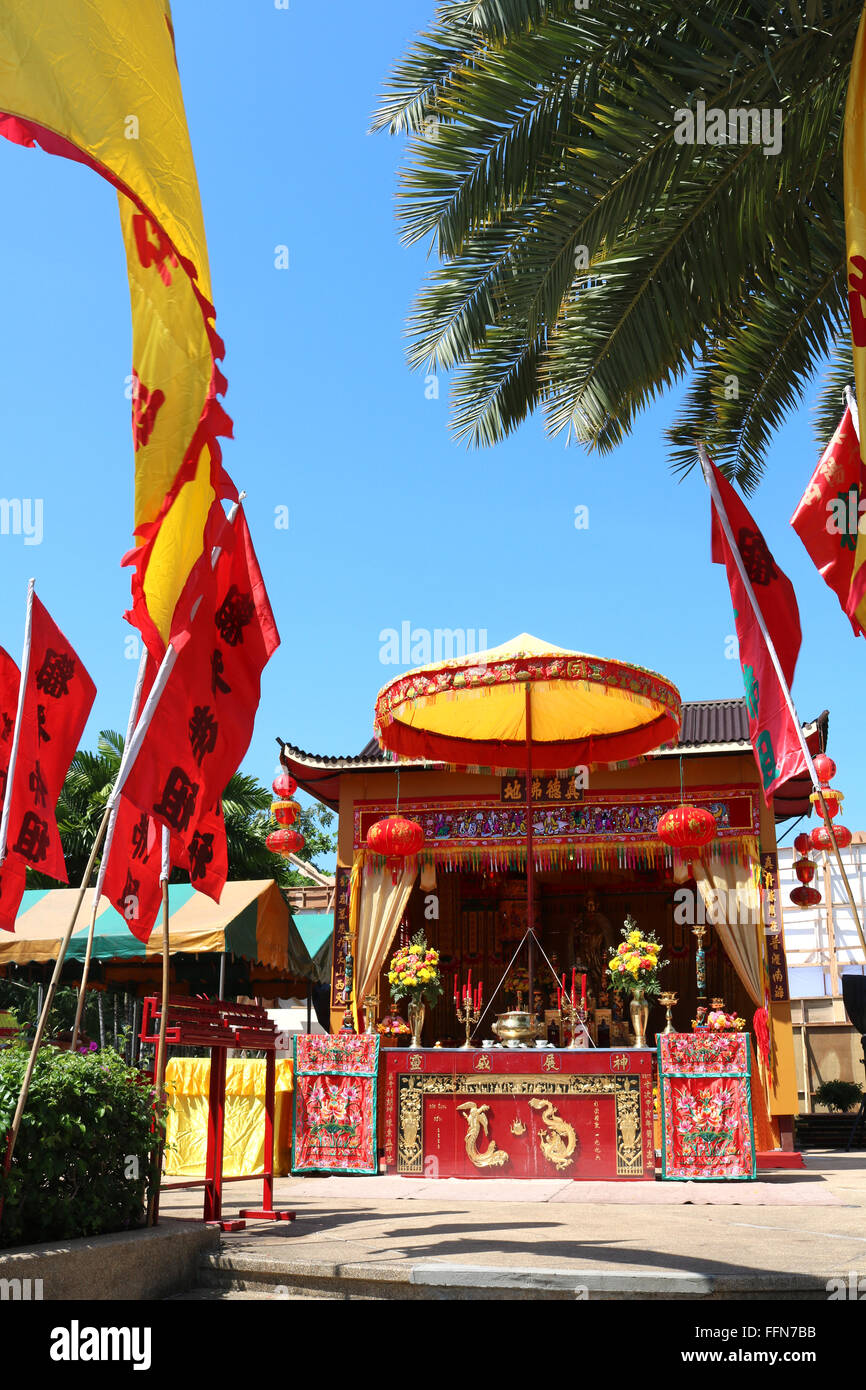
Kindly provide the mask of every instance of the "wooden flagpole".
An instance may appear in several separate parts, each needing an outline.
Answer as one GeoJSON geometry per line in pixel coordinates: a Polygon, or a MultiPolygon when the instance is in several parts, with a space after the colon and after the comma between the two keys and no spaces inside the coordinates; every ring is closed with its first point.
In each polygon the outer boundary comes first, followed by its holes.
{"type": "MultiPolygon", "coordinates": [[[[169,920],[170,831],[163,825],[161,843],[162,859],[160,880],[162,893],[163,935],[162,948],[162,987],[160,1021],[154,1071],[155,1093],[162,1105],[165,1101],[166,1032],[170,982],[169,920]]],[[[155,1168],[154,1181],[151,1185],[147,1217],[147,1226],[155,1225],[158,1218],[159,1193],[164,1142],[161,1137],[155,1150],[155,1168]]]]}
{"type": "MultiPolygon", "coordinates": [[[[110,815],[95,889],[86,947],[73,1030],[72,1051],[76,1048],[84,1006],[95,932],[95,924],[113,838],[119,807],[116,803],[110,815]]],[[[144,648],[141,656],[136,684],[131,705],[124,746],[129,742],[135,727],[147,663],[147,652],[144,648]]]]}
{"type": "Polygon", "coordinates": [[[826,827],[828,831],[866,961],[866,939],[857,907],[813,760],[808,748],[790,691],[747,573],[712,472],[705,444],[700,441],[698,451],[702,471],[741,580],[750,602],[780,684],[784,698],[793,722],[810,777],[819,799],[826,827]]]}
{"type": "Polygon", "coordinates": [[[17,708],[6,781],[6,789],[0,821],[0,868],[5,861],[7,852],[8,824],[10,816],[14,776],[18,753],[23,715],[24,700],[29,671],[32,629],[32,612],[35,580],[31,578],[28,583],[25,616],[25,629],[17,708]]]}

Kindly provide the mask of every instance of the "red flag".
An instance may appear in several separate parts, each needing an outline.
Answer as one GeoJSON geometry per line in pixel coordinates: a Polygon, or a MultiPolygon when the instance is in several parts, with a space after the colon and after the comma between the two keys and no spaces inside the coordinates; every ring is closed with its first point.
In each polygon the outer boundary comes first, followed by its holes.
{"type": "Polygon", "coordinates": [[[860,514],[861,498],[866,499],[866,470],[861,460],[860,446],[850,408],[847,406],[841,421],[823,454],[791,520],[791,524],[825,581],[837,596],[856,634],[866,635],[856,615],[846,613],[854,570],[860,514]]]}
{"type": "Polygon", "coordinates": [[[186,642],[173,641],[180,651],[124,790],[129,799],[189,844],[204,812],[217,803],[249,746],[260,696],[261,672],[280,641],[243,512],[240,508],[212,575],[212,582],[196,610],[186,642]]]}
{"type": "MultiPolygon", "coordinates": [[[[806,771],[800,740],[762,632],[721,525],[714,501],[712,508],[712,561],[725,564],[734,608],[751,741],[760,772],[765,800],[769,806],[772,794],[781,783],[806,771]]],[[[792,681],[801,642],[799,616],[794,590],[786,575],[777,567],[761,533],[739,496],[715,465],[710,465],[738,550],[770,638],[774,646],[788,687],[792,681]]]]}
{"type": "Polygon", "coordinates": [[[0,871],[0,929],[13,932],[17,915],[25,888],[26,874],[26,866],[18,856],[9,855],[0,871]]]}
{"type": "Polygon", "coordinates": [[[20,673],[15,661],[0,647],[0,810],[2,810],[7,785],[9,762],[12,747],[14,727],[19,695],[20,673]]]}
{"type": "Polygon", "coordinates": [[[178,860],[179,866],[187,869],[192,887],[219,903],[228,872],[228,860],[225,828],[221,802],[199,818],[198,824],[186,843],[184,858],[178,860]]]}
{"type": "Polygon", "coordinates": [[[145,943],[149,940],[161,907],[161,831],[154,820],[139,810],[122,794],[119,801],[101,892],[125,919],[130,930],[137,939],[145,943]]]}
{"type": "Polygon", "coordinates": [[[97,690],[82,662],[35,594],[32,600],[32,618],[29,665],[23,704],[19,745],[12,780],[7,850],[44,873],[67,883],[68,879],[54,810],[68,768],[82,734],[97,690]]]}

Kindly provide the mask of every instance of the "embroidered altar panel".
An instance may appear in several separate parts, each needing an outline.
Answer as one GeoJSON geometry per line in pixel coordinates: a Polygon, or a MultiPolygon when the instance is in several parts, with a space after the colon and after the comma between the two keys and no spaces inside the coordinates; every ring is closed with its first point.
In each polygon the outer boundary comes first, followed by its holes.
{"type": "Polygon", "coordinates": [[[675,1180],[749,1180],[756,1176],[754,1133],[751,1098],[751,1054],[748,1034],[702,1030],[689,1034],[660,1035],[658,1039],[659,1080],[662,1123],[662,1178],[675,1180]]]}
{"type": "Polygon", "coordinates": [[[301,1035],[294,1039],[294,1085],[292,1173],[316,1171],[343,1173],[373,1174],[377,1173],[377,1083],[379,1038],[374,1036],[338,1035],[301,1035]]]}
{"type": "Polygon", "coordinates": [[[652,1051],[645,1049],[540,1050],[430,1050],[416,1051],[389,1050],[384,1053],[385,1114],[384,1123],[385,1167],[403,1174],[431,1178],[563,1178],[579,1180],[654,1179],[652,1116],[652,1051]]]}

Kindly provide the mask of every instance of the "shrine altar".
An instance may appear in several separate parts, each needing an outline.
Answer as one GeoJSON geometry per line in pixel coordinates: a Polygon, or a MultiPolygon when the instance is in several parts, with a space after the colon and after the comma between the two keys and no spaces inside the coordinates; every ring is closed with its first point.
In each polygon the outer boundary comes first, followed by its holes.
{"type": "Polygon", "coordinates": [[[389,1050],[381,1055],[384,1097],[380,1142],[384,1148],[383,1171],[430,1178],[528,1178],[559,1177],[580,1180],[655,1179],[653,1128],[653,1053],[651,1049],[493,1049],[449,1050],[389,1050]]]}

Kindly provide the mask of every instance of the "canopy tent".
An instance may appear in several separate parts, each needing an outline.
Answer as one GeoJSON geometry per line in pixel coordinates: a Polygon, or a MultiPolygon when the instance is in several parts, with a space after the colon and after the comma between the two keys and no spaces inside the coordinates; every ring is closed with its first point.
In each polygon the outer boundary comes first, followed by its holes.
{"type": "MultiPolygon", "coordinates": [[[[283,893],[273,879],[226,882],[219,905],[186,884],[169,885],[169,947],[171,953],[228,953],[306,978],[314,978],[312,959],[296,926],[283,893]]],[[[0,933],[0,966],[54,960],[74,906],[77,890],[26,890],[13,934],[0,933]]],[[[133,937],[124,920],[105,897],[101,897],[96,918],[93,953],[95,960],[152,960],[162,953],[161,917],[146,946],[133,937]]],[[[83,961],[94,889],[87,889],[66,959],[83,961]]]]}
{"type": "Polygon", "coordinates": [[[294,924],[311,959],[312,967],[309,977],[316,983],[330,982],[332,958],[334,919],[333,913],[324,913],[302,912],[293,917],[294,924]]]}

